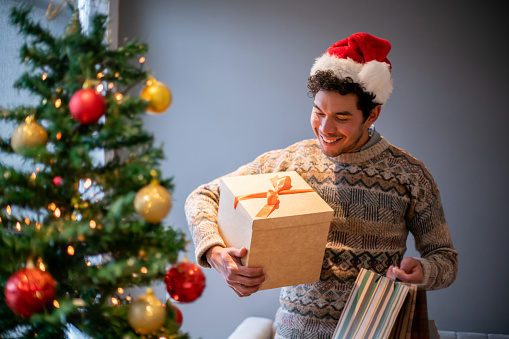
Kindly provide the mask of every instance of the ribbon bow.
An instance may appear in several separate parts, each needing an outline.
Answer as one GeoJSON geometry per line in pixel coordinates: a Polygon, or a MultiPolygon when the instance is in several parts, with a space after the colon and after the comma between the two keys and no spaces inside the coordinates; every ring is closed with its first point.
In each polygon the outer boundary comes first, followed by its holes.
{"type": "Polygon", "coordinates": [[[313,189],[291,189],[291,176],[284,176],[280,178],[277,175],[270,180],[274,189],[270,189],[266,192],[255,193],[243,195],[236,197],[235,196],[234,207],[235,210],[239,201],[244,200],[255,198],[267,198],[267,202],[265,206],[259,211],[256,217],[260,217],[264,218],[268,217],[279,204],[279,195],[292,194],[310,192],[314,192],[313,189]]]}

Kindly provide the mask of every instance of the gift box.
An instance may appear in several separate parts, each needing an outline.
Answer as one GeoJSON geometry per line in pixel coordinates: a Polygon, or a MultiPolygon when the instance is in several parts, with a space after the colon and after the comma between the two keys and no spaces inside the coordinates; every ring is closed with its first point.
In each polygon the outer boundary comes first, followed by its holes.
{"type": "Polygon", "coordinates": [[[241,264],[250,267],[263,267],[269,278],[262,284],[261,290],[315,282],[319,280],[330,225],[334,212],[322,198],[294,171],[222,178],[220,185],[221,190],[218,219],[220,233],[228,247],[247,248],[247,254],[241,258],[241,264]]]}

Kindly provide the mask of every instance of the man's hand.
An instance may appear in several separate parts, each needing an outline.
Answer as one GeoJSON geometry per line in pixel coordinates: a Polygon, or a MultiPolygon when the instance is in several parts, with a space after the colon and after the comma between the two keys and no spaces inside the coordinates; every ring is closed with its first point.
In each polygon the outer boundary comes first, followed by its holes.
{"type": "Polygon", "coordinates": [[[401,264],[399,268],[395,266],[390,266],[387,272],[386,276],[391,279],[394,280],[398,279],[403,282],[408,283],[419,284],[423,282],[423,270],[421,265],[418,261],[414,259],[409,257],[405,257],[401,262],[401,264]]]}
{"type": "Polygon", "coordinates": [[[206,253],[207,260],[212,267],[221,275],[231,289],[232,288],[238,296],[243,297],[248,296],[258,291],[261,284],[265,281],[267,277],[264,272],[263,268],[251,268],[240,265],[240,258],[244,256],[247,252],[246,248],[237,249],[235,248],[224,248],[220,246],[216,246],[209,249],[206,253]]]}

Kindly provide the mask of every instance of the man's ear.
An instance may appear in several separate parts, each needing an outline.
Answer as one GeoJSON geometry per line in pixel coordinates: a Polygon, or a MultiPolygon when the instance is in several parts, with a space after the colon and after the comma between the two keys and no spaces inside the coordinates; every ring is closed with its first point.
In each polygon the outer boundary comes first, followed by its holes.
{"type": "Polygon", "coordinates": [[[378,118],[380,114],[381,110],[381,105],[377,105],[371,110],[368,118],[366,121],[366,126],[371,126],[378,118]]]}

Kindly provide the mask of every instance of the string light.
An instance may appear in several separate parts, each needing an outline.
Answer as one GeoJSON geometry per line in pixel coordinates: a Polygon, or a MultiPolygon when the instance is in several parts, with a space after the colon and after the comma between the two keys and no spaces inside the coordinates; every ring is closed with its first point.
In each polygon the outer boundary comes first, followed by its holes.
{"type": "Polygon", "coordinates": [[[118,299],[113,297],[112,296],[111,301],[113,305],[118,305],[119,303],[118,299]]]}
{"type": "Polygon", "coordinates": [[[26,225],[30,225],[30,220],[27,216],[24,220],[24,221],[26,225]]]}
{"type": "Polygon", "coordinates": [[[117,93],[115,96],[115,99],[119,102],[121,101],[123,97],[121,93],[117,93]]]}
{"type": "Polygon", "coordinates": [[[75,252],[74,247],[73,248],[70,244],[67,249],[67,253],[72,256],[72,254],[73,256],[75,252]]]}
{"type": "Polygon", "coordinates": [[[61,212],[59,208],[56,208],[54,212],[54,215],[58,218],[60,218],[61,214],[61,212]]]}
{"type": "Polygon", "coordinates": [[[88,177],[85,181],[84,185],[85,189],[91,188],[90,187],[92,184],[92,180],[89,178],[88,177]]]}
{"type": "Polygon", "coordinates": [[[7,205],[6,210],[6,212],[10,217],[11,213],[11,209],[10,205],[7,205]]]}
{"type": "Polygon", "coordinates": [[[140,269],[141,273],[146,274],[147,274],[148,271],[146,267],[143,267],[140,269]]]}
{"type": "Polygon", "coordinates": [[[37,173],[33,172],[30,177],[32,179],[30,180],[35,180],[36,178],[36,174],[37,173]]]}
{"type": "Polygon", "coordinates": [[[147,85],[148,86],[152,86],[154,83],[153,79],[149,79],[149,81],[148,79],[146,83],[147,85]]]}
{"type": "Polygon", "coordinates": [[[50,205],[48,205],[48,209],[53,210],[51,211],[55,211],[56,207],[56,204],[54,203],[50,203],[50,205]]]}
{"type": "Polygon", "coordinates": [[[19,231],[21,231],[21,225],[18,221],[16,224],[16,229],[19,231]]]}
{"type": "Polygon", "coordinates": [[[129,296],[127,296],[126,299],[126,301],[131,301],[131,297],[129,296]]]}
{"type": "Polygon", "coordinates": [[[123,294],[124,292],[123,288],[119,287],[117,290],[119,294],[123,294]]]}
{"type": "Polygon", "coordinates": [[[90,267],[91,266],[91,262],[89,261],[87,261],[86,265],[90,267]]]}
{"type": "Polygon", "coordinates": [[[56,135],[56,139],[59,140],[61,139],[62,135],[61,131],[60,133],[59,131],[56,135]]]}
{"type": "Polygon", "coordinates": [[[113,84],[112,82],[108,84],[108,89],[112,89],[114,86],[114,82],[113,84]]]}
{"type": "Polygon", "coordinates": [[[145,61],[145,57],[141,57],[139,60],[139,63],[143,64],[145,61]]]}
{"type": "Polygon", "coordinates": [[[39,268],[41,271],[45,271],[45,266],[41,258],[39,256],[38,260],[38,264],[39,268]]]}
{"type": "Polygon", "coordinates": [[[0,216],[0,223],[2,223],[2,218],[0,216]]]}
{"type": "Polygon", "coordinates": [[[90,228],[95,229],[97,225],[95,221],[94,220],[90,220],[89,224],[90,228]]]}
{"type": "Polygon", "coordinates": [[[100,79],[104,77],[105,75],[103,73],[99,72],[97,75],[97,78],[100,79]]]}
{"type": "Polygon", "coordinates": [[[43,73],[41,79],[42,77],[42,79],[44,82],[47,78],[47,74],[45,73],[43,73]]]}
{"type": "Polygon", "coordinates": [[[117,72],[114,74],[115,78],[119,78],[120,75],[119,72],[117,72]]]}
{"type": "Polygon", "coordinates": [[[104,87],[104,85],[102,84],[98,84],[96,87],[96,92],[100,93],[101,92],[103,91],[104,87]]]}
{"type": "Polygon", "coordinates": [[[35,227],[36,225],[36,229],[40,230],[41,226],[42,225],[38,222],[36,222],[35,227]]]}
{"type": "Polygon", "coordinates": [[[55,308],[59,308],[60,306],[58,301],[56,299],[55,301],[54,299],[53,304],[55,308]]]}
{"type": "Polygon", "coordinates": [[[39,173],[40,172],[40,168],[38,165],[36,168],[36,172],[39,173]]]}
{"type": "Polygon", "coordinates": [[[55,107],[58,108],[60,107],[62,102],[61,103],[61,99],[57,99],[55,102],[55,107]]]}

